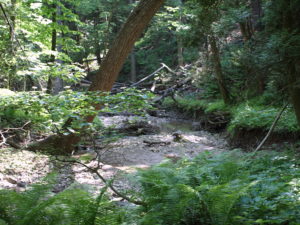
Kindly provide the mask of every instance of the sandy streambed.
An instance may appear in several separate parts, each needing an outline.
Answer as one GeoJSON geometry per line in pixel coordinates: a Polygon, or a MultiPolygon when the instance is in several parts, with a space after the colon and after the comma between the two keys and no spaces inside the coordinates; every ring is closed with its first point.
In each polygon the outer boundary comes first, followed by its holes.
{"type": "MultiPolygon", "coordinates": [[[[160,127],[161,132],[156,134],[135,136],[126,136],[111,144],[100,151],[100,165],[99,172],[107,179],[117,176],[119,176],[114,183],[117,188],[125,189],[130,185],[127,180],[122,178],[124,173],[129,173],[136,170],[136,168],[147,168],[166,159],[191,158],[204,151],[213,151],[217,152],[226,149],[226,144],[225,140],[218,136],[204,131],[192,131],[192,121],[183,120],[174,118],[158,118],[149,116],[143,119],[148,121],[148,123],[160,127]],[[174,132],[180,133],[182,139],[179,141],[174,140],[174,132]],[[147,143],[158,143],[149,146],[147,143]]],[[[47,156],[27,151],[18,151],[10,149],[0,149],[0,189],[7,189],[24,190],[31,184],[39,181],[48,173],[54,170],[58,173],[57,179],[57,183],[54,188],[53,192],[59,192],[71,186],[75,186],[88,189],[92,191],[96,191],[103,187],[103,183],[96,175],[91,173],[84,167],[80,165],[71,165],[67,163],[56,162],[52,160],[47,156]]],[[[116,127],[121,126],[124,121],[142,119],[138,117],[113,116],[100,118],[106,127],[112,126],[116,127]]],[[[98,165],[98,161],[91,161],[86,164],[94,168],[98,165]]],[[[85,154],[94,154],[91,150],[85,154]]]]}

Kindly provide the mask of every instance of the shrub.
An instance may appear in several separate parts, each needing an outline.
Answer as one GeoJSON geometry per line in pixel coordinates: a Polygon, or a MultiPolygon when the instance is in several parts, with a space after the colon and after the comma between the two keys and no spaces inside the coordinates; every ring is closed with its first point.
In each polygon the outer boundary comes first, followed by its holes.
{"type": "Polygon", "coordinates": [[[104,225],[108,224],[115,225],[121,224],[123,217],[123,212],[114,205],[104,194],[105,189],[101,192],[97,198],[93,198],[92,195],[85,191],[80,189],[68,189],[55,195],[51,191],[52,186],[51,183],[33,185],[30,189],[24,192],[18,192],[6,190],[0,190],[0,224],[19,225],[69,225],[73,224],[84,225],[104,225]]]}
{"type": "Polygon", "coordinates": [[[69,90],[60,93],[54,96],[39,92],[21,92],[14,95],[0,96],[0,122],[3,127],[21,127],[26,121],[31,121],[33,127],[39,130],[45,131],[60,132],[67,119],[71,118],[75,118],[74,122],[68,128],[69,132],[75,132],[74,130],[81,127],[89,125],[85,123],[85,117],[88,115],[96,115],[100,112],[94,108],[95,104],[100,104],[104,106],[103,111],[114,111],[112,112],[126,111],[141,114],[146,110],[152,108],[150,101],[153,96],[150,92],[133,89],[126,89],[125,91],[114,95],[106,95],[96,92],[77,92],[69,90]]]}
{"type": "Polygon", "coordinates": [[[245,154],[238,151],[233,151],[215,155],[207,152],[200,155],[196,158],[192,160],[184,160],[176,164],[170,163],[166,163],[156,166],[149,170],[140,172],[140,181],[142,185],[142,193],[148,206],[142,209],[142,217],[140,223],[145,225],[160,224],[164,225],[189,224],[237,225],[240,224],[293,224],[295,225],[300,223],[299,207],[300,199],[300,186],[299,182],[300,174],[299,162],[292,157],[285,153],[280,154],[276,152],[261,153],[254,158],[250,158],[251,155],[245,154]]]}
{"type": "MultiPolygon", "coordinates": [[[[281,109],[279,107],[269,106],[264,105],[259,103],[258,99],[253,99],[237,106],[232,110],[232,119],[229,125],[228,130],[229,132],[233,132],[237,129],[242,128],[250,129],[257,128],[264,129],[266,130],[270,128],[277,115],[281,109]]],[[[286,109],[275,128],[275,131],[280,132],[298,132],[299,129],[295,115],[291,107],[286,109]]]]}

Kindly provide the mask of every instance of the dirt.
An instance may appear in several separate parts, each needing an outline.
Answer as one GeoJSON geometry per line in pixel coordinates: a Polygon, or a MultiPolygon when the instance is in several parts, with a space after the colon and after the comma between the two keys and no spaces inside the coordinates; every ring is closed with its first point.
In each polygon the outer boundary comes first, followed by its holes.
{"type": "MultiPolygon", "coordinates": [[[[191,158],[204,151],[212,151],[217,152],[225,150],[227,145],[225,140],[218,135],[214,135],[204,131],[192,131],[192,121],[177,119],[176,117],[168,118],[159,118],[149,116],[145,118],[137,117],[117,116],[100,118],[106,127],[120,127],[124,121],[132,121],[145,120],[150,124],[160,127],[160,133],[150,135],[130,136],[125,136],[101,150],[100,154],[100,166],[98,172],[107,179],[118,176],[114,184],[118,189],[125,189],[131,185],[127,179],[124,179],[124,173],[128,174],[134,172],[138,168],[144,169],[166,160],[176,161],[182,158],[191,158]],[[175,138],[174,133],[179,134],[180,138],[179,140],[175,138]],[[155,143],[149,147],[148,143],[155,143]]],[[[71,166],[69,163],[58,162],[48,157],[48,156],[26,151],[18,151],[10,149],[0,149],[0,189],[6,189],[25,190],[30,184],[38,182],[50,172],[55,170],[58,174],[57,179],[57,183],[53,189],[53,192],[59,192],[70,186],[84,188],[93,192],[98,190],[104,186],[102,181],[97,176],[81,165],[76,164],[71,166]]],[[[96,168],[99,161],[93,160],[86,163],[89,167],[96,168]]],[[[96,153],[91,150],[81,153],[92,157],[96,153]]]]}

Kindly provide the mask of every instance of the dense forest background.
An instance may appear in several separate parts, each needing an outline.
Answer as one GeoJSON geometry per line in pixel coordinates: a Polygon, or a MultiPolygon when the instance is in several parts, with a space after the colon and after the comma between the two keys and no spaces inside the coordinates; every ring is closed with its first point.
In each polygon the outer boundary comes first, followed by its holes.
{"type": "MultiPolygon", "coordinates": [[[[299,164],[300,98],[300,0],[72,0],[0,0],[0,149],[24,149],[56,157],[67,154],[60,162],[83,165],[106,184],[96,198],[91,194],[80,189],[67,189],[56,195],[49,194],[55,178],[47,177],[47,184],[38,184],[23,192],[0,191],[0,224],[218,224],[300,224],[300,173],[299,164]],[[120,138],[118,132],[104,127],[97,115],[128,113],[141,116],[158,114],[161,109],[180,112],[190,119],[197,121],[194,125],[199,129],[220,133],[227,138],[231,149],[240,148],[244,150],[226,151],[217,155],[208,152],[190,160],[174,160],[138,173],[136,181],[140,185],[138,191],[134,188],[124,194],[115,189],[111,180],[104,179],[97,169],[91,169],[82,161],[74,161],[71,155],[98,140],[111,143],[120,138]],[[107,188],[130,204],[127,208],[111,201],[107,188]]],[[[179,133],[175,138],[182,138],[179,133]]]]}

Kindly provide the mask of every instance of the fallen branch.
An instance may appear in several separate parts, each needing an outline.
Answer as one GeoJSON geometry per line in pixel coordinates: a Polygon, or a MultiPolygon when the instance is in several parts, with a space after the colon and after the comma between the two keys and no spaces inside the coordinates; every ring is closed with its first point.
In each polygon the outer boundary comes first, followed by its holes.
{"type": "Polygon", "coordinates": [[[165,68],[171,73],[176,75],[178,74],[169,67],[165,64],[163,63],[160,64],[165,68]]]}
{"type": "Polygon", "coordinates": [[[105,185],[109,187],[116,195],[126,200],[131,203],[138,205],[142,205],[145,206],[146,204],[146,203],[141,201],[135,200],[121,193],[113,186],[112,182],[108,181],[98,172],[99,166],[95,168],[92,168],[83,163],[79,162],[81,161],[73,160],[59,159],[57,156],[55,159],[62,162],[72,163],[76,163],[80,165],[81,165],[87,169],[91,172],[96,174],[102,181],[105,185]]]}
{"type": "Polygon", "coordinates": [[[159,97],[155,99],[154,100],[155,103],[158,102],[162,101],[164,98],[170,95],[172,95],[175,90],[181,87],[192,80],[191,78],[187,78],[181,82],[178,83],[167,89],[163,92],[162,96],[159,97]]]}
{"type": "Polygon", "coordinates": [[[5,128],[2,130],[5,130],[4,134],[5,133],[10,130],[24,130],[26,126],[30,124],[31,122],[32,121],[27,121],[22,127],[16,128],[5,128]]]}
{"type": "Polygon", "coordinates": [[[254,154],[261,149],[261,148],[265,143],[266,141],[269,137],[275,128],[276,125],[283,113],[289,104],[288,102],[287,104],[285,104],[283,108],[281,110],[277,115],[272,125],[267,134],[260,144],[257,147],[253,153],[254,154]]]}
{"type": "Polygon", "coordinates": [[[1,137],[2,139],[2,143],[1,141],[0,146],[4,145],[5,143],[6,145],[7,140],[1,131],[0,132],[1,137]]]}
{"type": "Polygon", "coordinates": [[[14,148],[19,149],[20,149],[22,148],[23,147],[13,141],[9,140],[15,136],[16,135],[12,135],[8,137],[5,137],[4,133],[5,134],[9,134],[11,130],[12,131],[22,131],[26,132],[25,127],[31,123],[31,121],[29,121],[25,123],[22,127],[16,128],[4,128],[1,132],[0,130],[0,135],[2,139],[2,143],[1,141],[0,146],[5,145],[5,144],[9,145],[14,148]]]}
{"type": "Polygon", "coordinates": [[[162,66],[158,69],[149,75],[145,77],[139,81],[129,86],[131,87],[135,87],[139,85],[141,83],[156,75],[159,72],[165,68],[166,69],[171,73],[175,74],[176,76],[176,72],[175,72],[169,67],[165,64],[163,63],[161,63],[162,66]]]}
{"type": "Polygon", "coordinates": [[[165,65],[162,66],[151,74],[145,77],[139,81],[129,86],[131,87],[135,87],[139,85],[141,83],[145,81],[154,76],[163,69],[165,68],[165,65]]]}
{"type": "Polygon", "coordinates": [[[172,142],[158,141],[150,141],[144,140],[143,143],[145,143],[147,147],[151,147],[155,145],[159,145],[164,146],[172,144],[170,143],[172,142]]]}

